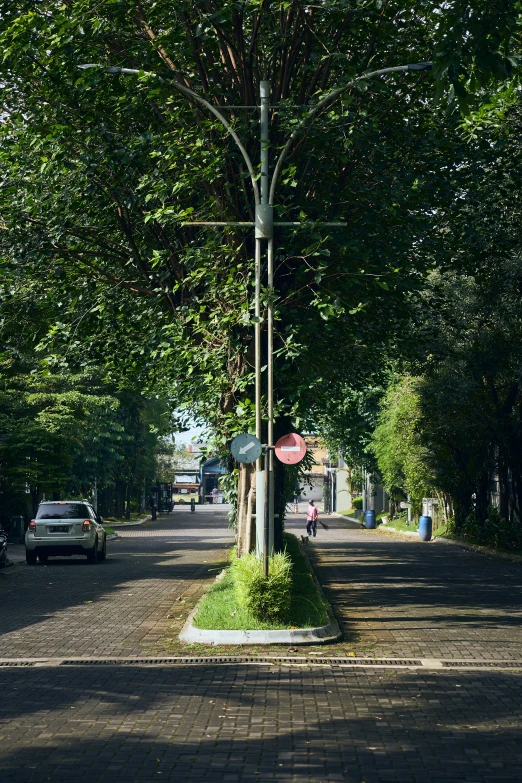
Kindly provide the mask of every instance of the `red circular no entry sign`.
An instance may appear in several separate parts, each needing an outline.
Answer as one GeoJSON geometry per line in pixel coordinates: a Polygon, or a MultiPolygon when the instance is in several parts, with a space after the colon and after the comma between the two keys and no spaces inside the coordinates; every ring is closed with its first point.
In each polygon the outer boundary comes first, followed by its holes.
{"type": "Polygon", "coordinates": [[[306,453],[306,445],[304,439],[296,433],[291,433],[281,437],[275,445],[275,453],[278,459],[285,464],[296,464],[302,460],[306,453]]]}

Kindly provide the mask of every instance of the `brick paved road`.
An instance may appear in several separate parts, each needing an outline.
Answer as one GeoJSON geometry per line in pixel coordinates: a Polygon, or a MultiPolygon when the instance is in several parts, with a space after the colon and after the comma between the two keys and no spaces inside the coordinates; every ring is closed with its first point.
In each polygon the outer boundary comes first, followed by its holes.
{"type": "Polygon", "coordinates": [[[167,614],[184,615],[214,578],[216,563],[223,558],[233,539],[227,526],[224,512],[211,506],[200,507],[195,514],[177,509],[171,514],[148,526],[128,528],[120,531],[121,539],[107,542],[107,561],[92,567],[84,558],[59,558],[34,566],[18,565],[0,572],[2,607],[0,623],[0,657],[25,657],[138,655],[151,650],[170,624],[167,614]],[[182,595],[186,603],[175,602],[182,595]]]}
{"type": "Polygon", "coordinates": [[[404,783],[497,783],[522,780],[521,716],[522,678],[513,674],[470,672],[386,672],[315,668],[297,669],[261,666],[95,667],[85,664],[78,668],[50,668],[2,671],[3,697],[0,701],[1,763],[2,781],[17,783],[91,783],[130,783],[148,781],[291,781],[295,782],[404,783]]]}
{"type": "MultiPolygon", "coordinates": [[[[368,654],[459,659],[503,659],[522,660],[522,566],[441,542],[424,543],[412,538],[362,529],[346,520],[330,516],[328,532],[318,528],[317,536],[308,546],[319,580],[328,590],[343,626],[348,647],[362,654],[368,654]]],[[[288,529],[298,534],[304,526],[303,517],[291,516],[287,524],[288,529]]]]}
{"type": "MultiPolygon", "coordinates": [[[[0,779],[17,783],[177,781],[251,781],[381,783],[486,783],[522,780],[521,722],[522,672],[359,669],[321,666],[218,665],[209,663],[198,666],[94,665],[87,662],[71,667],[0,668],[0,779]]],[[[177,510],[168,521],[122,532],[123,538],[112,545],[108,562],[93,568],[82,561],[58,561],[32,568],[23,565],[1,572],[0,657],[141,656],[170,649],[162,637],[177,628],[210,580],[231,539],[222,514],[209,507],[191,516],[177,510]]],[[[349,639],[325,652],[338,655],[353,650],[405,656],[521,659],[520,602],[520,567],[440,544],[426,546],[410,540],[348,528],[342,520],[330,519],[331,527],[310,545],[321,580],[329,586],[349,639]]],[[[172,641],[171,652],[188,652],[179,643],[172,641]]],[[[262,652],[283,653],[289,649],[265,648],[262,652]]],[[[289,529],[303,524],[290,519],[289,529]]]]}

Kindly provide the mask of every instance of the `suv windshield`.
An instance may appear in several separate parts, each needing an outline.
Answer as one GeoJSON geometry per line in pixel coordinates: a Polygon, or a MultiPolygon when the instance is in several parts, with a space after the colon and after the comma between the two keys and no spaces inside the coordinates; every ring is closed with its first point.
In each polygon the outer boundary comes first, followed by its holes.
{"type": "Polygon", "coordinates": [[[39,506],[36,519],[90,519],[90,514],[87,506],[81,503],[47,503],[39,506]]]}

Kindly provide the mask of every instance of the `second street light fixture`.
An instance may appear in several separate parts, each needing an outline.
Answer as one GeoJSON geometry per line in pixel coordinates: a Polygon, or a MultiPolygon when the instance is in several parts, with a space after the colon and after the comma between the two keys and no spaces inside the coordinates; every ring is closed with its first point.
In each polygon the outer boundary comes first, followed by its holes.
{"type": "MultiPolygon", "coordinates": [[[[273,208],[278,181],[284,163],[295,140],[310,125],[321,110],[332,104],[350,88],[359,82],[395,72],[420,71],[432,70],[432,61],[421,62],[385,68],[362,74],[328,93],[311,108],[290,135],[278,156],[270,182],[269,159],[269,108],[270,82],[260,81],[260,158],[260,188],[255,170],[249,155],[236,132],[222,113],[223,107],[217,108],[196,92],[177,81],[166,79],[152,72],[116,66],[89,63],[77,66],[83,70],[94,68],[104,70],[106,74],[143,75],[152,76],[200,104],[217,118],[233,138],[241,153],[249,172],[255,203],[255,221],[234,222],[220,221],[202,221],[184,222],[187,226],[230,227],[253,227],[255,235],[255,299],[254,303],[255,323],[255,421],[256,437],[262,442],[262,380],[261,376],[262,358],[261,335],[261,265],[264,248],[266,249],[267,269],[267,408],[267,437],[265,446],[264,471],[260,457],[256,463],[256,549],[258,556],[263,558],[264,574],[268,576],[268,559],[273,550],[274,531],[273,482],[274,438],[274,378],[273,355],[274,303],[274,226],[286,227],[299,226],[300,222],[282,222],[273,220],[273,208]]],[[[345,227],[347,222],[325,222],[318,224],[327,227],[345,227]]]]}

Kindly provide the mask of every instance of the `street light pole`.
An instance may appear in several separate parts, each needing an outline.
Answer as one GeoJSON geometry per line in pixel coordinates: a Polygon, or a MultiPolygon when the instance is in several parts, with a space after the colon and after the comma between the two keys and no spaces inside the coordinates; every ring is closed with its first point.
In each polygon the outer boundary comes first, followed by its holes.
{"type": "MultiPolygon", "coordinates": [[[[241,108],[222,106],[218,109],[197,93],[178,81],[165,79],[157,74],[118,66],[104,66],[100,64],[89,64],[79,65],[79,69],[100,68],[110,74],[141,75],[153,76],[202,106],[215,116],[233,138],[243,157],[250,176],[255,202],[255,222],[195,221],[184,223],[189,226],[234,227],[255,227],[255,300],[254,304],[255,324],[254,330],[255,348],[255,421],[256,437],[262,441],[262,381],[261,364],[262,360],[261,329],[261,282],[262,242],[266,240],[267,270],[267,442],[265,448],[264,472],[259,458],[256,463],[256,532],[257,552],[263,559],[264,575],[268,576],[268,558],[273,548],[274,530],[273,496],[274,422],[274,382],[273,359],[274,299],[274,226],[300,226],[300,222],[287,221],[273,222],[273,207],[278,180],[284,163],[295,140],[313,121],[320,111],[332,104],[350,88],[359,82],[394,72],[432,70],[432,61],[423,62],[380,69],[362,75],[331,91],[312,107],[290,135],[279,155],[270,182],[269,177],[269,109],[270,85],[268,81],[260,81],[260,189],[251,159],[236,132],[221,112],[228,108],[241,108]]],[[[346,227],[346,222],[325,222],[320,225],[331,227],[346,227]]]]}
{"type": "MultiPolygon", "coordinates": [[[[268,577],[268,559],[272,549],[270,538],[273,546],[273,529],[270,537],[273,526],[273,513],[271,513],[271,502],[273,487],[273,370],[273,317],[271,289],[273,282],[273,271],[271,259],[271,244],[273,240],[273,214],[268,204],[269,190],[269,108],[270,86],[269,81],[263,80],[260,84],[260,204],[256,208],[256,244],[260,247],[263,240],[268,240],[267,256],[268,276],[267,284],[268,293],[267,316],[267,425],[267,440],[265,452],[263,503],[262,516],[256,513],[256,528],[263,523],[262,547],[258,547],[258,556],[262,555],[264,577],[268,577]]],[[[261,355],[260,334],[259,343],[259,352],[256,356],[256,382],[259,386],[255,396],[261,400],[261,355]]],[[[258,488],[258,478],[256,474],[256,499],[258,488]]],[[[257,305],[260,311],[260,303],[258,298],[257,305]]],[[[258,287],[256,279],[256,288],[260,288],[260,280],[258,287]]],[[[256,535],[256,541],[262,537],[256,535]]],[[[261,414],[259,401],[259,417],[261,414]]],[[[256,327],[261,328],[260,322],[256,327]]],[[[258,507],[261,511],[261,502],[258,507]]]]}

